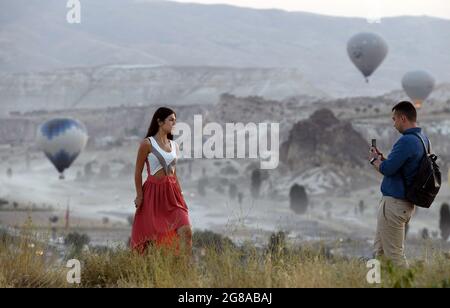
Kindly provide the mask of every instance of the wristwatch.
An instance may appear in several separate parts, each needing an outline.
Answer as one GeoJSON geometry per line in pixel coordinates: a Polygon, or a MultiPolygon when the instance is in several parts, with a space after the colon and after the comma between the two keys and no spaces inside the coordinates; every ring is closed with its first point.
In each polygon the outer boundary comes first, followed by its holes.
{"type": "Polygon", "coordinates": [[[370,161],[370,164],[373,165],[376,160],[377,162],[378,158],[374,158],[376,157],[372,158],[370,161]]]}

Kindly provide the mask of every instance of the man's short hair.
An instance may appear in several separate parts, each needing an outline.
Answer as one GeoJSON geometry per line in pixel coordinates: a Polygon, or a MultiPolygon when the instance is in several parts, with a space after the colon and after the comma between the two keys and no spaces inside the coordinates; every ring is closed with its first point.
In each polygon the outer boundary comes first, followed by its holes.
{"type": "Polygon", "coordinates": [[[416,109],[412,103],[408,101],[402,101],[393,107],[392,112],[397,112],[404,115],[408,120],[412,122],[416,122],[417,120],[417,113],[416,109]]]}

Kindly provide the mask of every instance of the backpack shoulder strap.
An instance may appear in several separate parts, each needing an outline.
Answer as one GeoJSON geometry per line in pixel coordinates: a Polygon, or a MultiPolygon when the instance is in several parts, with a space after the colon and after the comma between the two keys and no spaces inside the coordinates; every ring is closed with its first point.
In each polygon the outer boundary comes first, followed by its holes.
{"type": "Polygon", "coordinates": [[[410,133],[410,135],[413,135],[420,139],[424,149],[426,155],[427,153],[430,154],[431,154],[431,143],[429,139],[428,140],[428,149],[427,147],[424,140],[423,139],[419,134],[415,133],[410,133]]]}

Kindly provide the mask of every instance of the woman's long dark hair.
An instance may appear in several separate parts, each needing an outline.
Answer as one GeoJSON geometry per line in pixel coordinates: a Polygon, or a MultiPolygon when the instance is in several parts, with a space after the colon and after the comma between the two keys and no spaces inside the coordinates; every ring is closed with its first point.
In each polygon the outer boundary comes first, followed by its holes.
{"type": "MultiPolygon", "coordinates": [[[[172,109],[164,107],[160,107],[154,114],[150,125],[147,133],[146,138],[155,136],[158,132],[159,128],[158,120],[164,122],[167,118],[173,114],[177,115],[176,114],[172,109]]],[[[170,132],[167,136],[168,140],[173,140],[174,136],[170,132]]]]}

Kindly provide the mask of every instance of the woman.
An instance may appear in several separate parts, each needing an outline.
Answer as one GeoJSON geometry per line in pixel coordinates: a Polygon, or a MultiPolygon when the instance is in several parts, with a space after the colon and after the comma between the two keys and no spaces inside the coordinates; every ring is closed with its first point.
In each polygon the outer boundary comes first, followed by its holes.
{"type": "Polygon", "coordinates": [[[136,209],[131,238],[131,248],[143,253],[150,243],[159,246],[171,246],[177,250],[181,248],[186,254],[191,255],[192,245],[192,234],[188,211],[176,173],[175,165],[179,156],[179,147],[173,140],[172,131],[176,122],[176,113],[171,109],[162,107],[157,110],[152,119],[146,138],[141,142],[138,152],[135,171],[135,180],[136,196],[135,203],[136,209]],[[142,184],[142,172],[145,164],[146,165],[148,176],[143,186],[142,184]]]}

